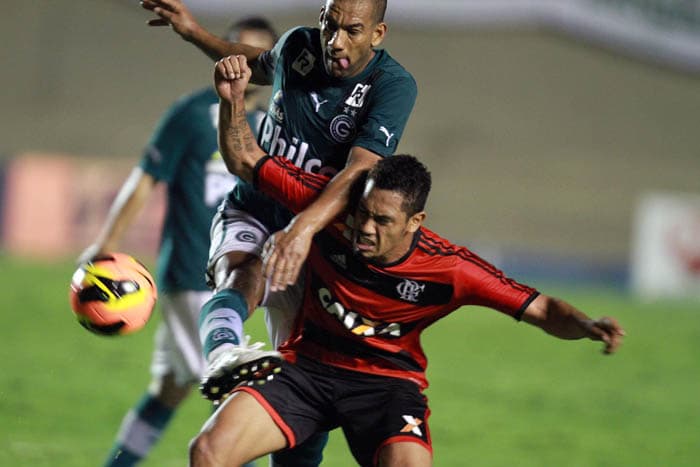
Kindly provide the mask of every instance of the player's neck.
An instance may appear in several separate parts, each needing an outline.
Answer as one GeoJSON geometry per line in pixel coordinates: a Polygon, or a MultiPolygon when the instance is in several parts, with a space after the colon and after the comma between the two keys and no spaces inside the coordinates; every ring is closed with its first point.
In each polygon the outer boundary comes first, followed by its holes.
{"type": "Polygon", "coordinates": [[[384,267],[392,266],[402,262],[411,254],[418,239],[418,232],[416,232],[407,234],[397,246],[380,259],[379,258],[373,261],[377,265],[384,267]]]}

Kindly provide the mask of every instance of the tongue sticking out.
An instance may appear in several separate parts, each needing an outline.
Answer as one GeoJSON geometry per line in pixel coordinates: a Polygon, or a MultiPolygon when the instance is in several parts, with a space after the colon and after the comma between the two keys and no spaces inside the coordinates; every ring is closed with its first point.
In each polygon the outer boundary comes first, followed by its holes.
{"type": "Polygon", "coordinates": [[[337,61],[340,66],[343,70],[347,69],[349,66],[349,60],[345,58],[339,58],[337,61]]]}

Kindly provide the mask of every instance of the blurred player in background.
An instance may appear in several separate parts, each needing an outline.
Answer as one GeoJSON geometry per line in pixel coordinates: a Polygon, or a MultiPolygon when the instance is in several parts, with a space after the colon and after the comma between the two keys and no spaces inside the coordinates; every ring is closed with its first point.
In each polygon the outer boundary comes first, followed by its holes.
{"type": "MultiPolygon", "coordinates": [[[[590,339],[604,342],[604,352],[611,355],[622,342],[624,331],[613,318],[592,319],[563,300],[554,299],[510,278],[466,248],[454,244],[423,227],[426,203],[432,180],[426,168],[412,156],[402,155],[380,160],[358,184],[345,216],[314,237],[307,267],[303,304],[291,336],[281,347],[285,357],[281,372],[265,385],[240,385],[206,424],[190,448],[192,466],[237,465],[256,456],[304,441],[316,431],[341,426],[359,466],[432,466],[431,437],[427,421],[430,411],[425,397],[427,360],[419,340],[423,329],[465,305],[485,306],[537,327],[561,339],[590,339]]],[[[222,58],[216,65],[215,85],[220,97],[220,149],[228,167],[242,179],[254,183],[263,192],[299,213],[322,193],[329,178],[300,170],[284,157],[271,157],[257,145],[247,143],[253,136],[239,109],[244,107],[243,92],[251,73],[244,56],[222,58]]]]}
{"type": "MultiPolygon", "coordinates": [[[[242,340],[244,321],[263,299],[265,284],[262,275],[261,250],[270,234],[277,231],[274,253],[267,258],[266,268],[271,294],[264,302],[268,309],[266,316],[271,339],[277,345],[285,340],[297,309],[301,285],[281,293],[274,292],[295,283],[314,236],[346,207],[349,188],[358,175],[395,151],[414,104],[417,92],[414,78],[384,50],[377,49],[384,39],[387,29],[384,19],[386,0],[326,0],[321,9],[318,28],[297,27],[285,33],[272,50],[225,42],[209,33],[200,26],[180,0],[142,0],[142,6],[158,15],[150,25],[170,25],[174,31],[215,59],[232,54],[244,54],[253,71],[252,83],[272,85],[272,98],[258,138],[262,148],[270,154],[283,155],[303,170],[333,176],[332,180],[318,199],[294,218],[289,211],[260,193],[250,183],[239,183],[220,210],[214,225],[209,267],[217,292],[203,308],[200,328],[205,354],[211,363],[206,384],[218,387],[218,381],[235,378],[241,373],[254,373],[263,381],[280,361],[279,352],[248,348],[242,340]]],[[[242,108],[236,110],[235,119],[246,113],[242,108]]]]}
{"type": "MultiPolygon", "coordinates": [[[[237,181],[227,170],[217,147],[218,97],[211,86],[179,99],[162,118],[139,165],[131,173],[114,202],[97,240],[82,253],[79,260],[86,261],[102,253],[119,250],[119,243],[125,231],[146,202],[156,183],[162,182],[167,185],[167,213],[163,226],[157,269],[157,284],[160,294],[161,323],[157,331],[151,368],[152,380],[144,396],[125,416],[113,448],[106,461],[107,466],[134,466],[147,455],[160,437],[177,408],[202,376],[205,368],[198,328],[198,319],[202,305],[213,295],[206,284],[205,275],[210,238],[211,222],[217,207],[237,181]]],[[[276,32],[264,18],[249,18],[233,24],[224,38],[262,48],[271,48],[277,40],[276,32]]],[[[252,85],[246,92],[246,104],[249,111],[245,117],[252,128],[258,129],[264,115],[259,89],[252,85]]]]}

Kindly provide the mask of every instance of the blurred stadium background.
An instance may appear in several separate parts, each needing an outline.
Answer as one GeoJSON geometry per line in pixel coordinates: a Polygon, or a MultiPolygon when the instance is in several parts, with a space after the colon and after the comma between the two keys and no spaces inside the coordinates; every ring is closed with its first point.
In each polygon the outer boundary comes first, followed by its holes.
{"type": "MultiPolygon", "coordinates": [[[[617,359],[603,369],[588,345],[551,344],[523,332],[513,336],[502,320],[450,318],[452,326],[465,320],[464,334],[444,326],[428,334],[432,370],[433,430],[438,465],[494,465],[693,465],[700,456],[698,411],[700,319],[696,305],[700,290],[700,1],[651,0],[389,0],[387,49],[417,78],[419,97],[399,150],[420,156],[435,175],[428,225],[453,240],[473,248],[517,278],[573,296],[584,310],[619,315],[632,333],[617,359]],[[498,419],[473,396],[499,398],[498,419]],[[447,407],[438,401],[460,397],[462,390],[473,405],[447,407]],[[471,370],[462,378],[439,376],[455,367],[471,370]],[[595,375],[570,369],[571,359],[582,368],[593,365],[595,375]],[[455,357],[453,352],[463,352],[462,339],[474,356],[455,357]],[[528,364],[545,358],[540,374],[528,364]],[[513,405],[518,400],[532,410],[522,413],[513,405]],[[636,296],[659,298],[644,304],[636,296]],[[492,440],[502,437],[505,452],[492,440]],[[652,284],[666,281],[660,293],[652,284]],[[602,408],[585,409],[603,400],[602,408]],[[581,432],[573,427],[582,418],[581,432]]],[[[0,278],[2,282],[2,357],[8,368],[0,378],[0,412],[8,416],[0,447],[1,465],[95,465],[102,459],[123,412],[143,385],[150,348],[150,330],[123,342],[96,339],[72,323],[65,296],[74,257],[93,237],[125,175],[137,160],[160,115],[176,97],[210,82],[212,63],[166,28],[148,29],[148,14],[132,0],[8,2],[0,19],[3,70],[0,74],[0,278]]],[[[253,12],[268,15],[280,30],[299,24],[314,25],[320,0],[196,1],[187,1],[210,30],[222,32],[229,21],[253,12]]],[[[195,401],[148,465],[183,465],[186,442],[202,423],[203,401],[195,401]]],[[[162,198],[155,199],[132,230],[124,249],[148,261],[154,257],[158,238],[152,223],[162,215],[162,198]]],[[[349,465],[329,458],[326,466],[349,465]]]]}

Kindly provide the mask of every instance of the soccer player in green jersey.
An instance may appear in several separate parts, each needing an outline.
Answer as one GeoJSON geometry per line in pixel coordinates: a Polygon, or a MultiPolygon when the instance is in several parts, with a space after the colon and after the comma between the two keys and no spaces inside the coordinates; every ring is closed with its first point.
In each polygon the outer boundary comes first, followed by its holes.
{"type": "Polygon", "coordinates": [[[180,0],[142,0],[142,6],[158,15],[149,25],[171,25],[174,31],[215,59],[231,55],[244,55],[253,72],[251,83],[272,85],[271,101],[257,141],[268,154],[284,156],[306,171],[334,177],[315,202],[294,218],[289,211],[254,189],[250,183],[239,183],[220,209],[212,229],[209,271],[216,286],[216,294],[202,309],[200,333],[207,359],[211,362],[202,390],[210,398],[222,397],[208,389],[219,387],[222,379],[235,378],[242,373],[255,374],[264,382],[280,359],[279,352],[248,348],[243,340],[243,322],[259,303],[268,306],[267,321],[273,344],[278,345],[288,336],[290,324],[297,309],[301,284],[296,282],[314,235],[325,227],[345,207],[351,182],[381,158],[391,156],[395,151],[414,104],[417,92],[414,78],[384,50],[378,48],[387,32],[384,16],[387,4],[385,0],[326,0],[320,9],[319,28],[298,27],[286,32],[272,49],[257,48],[221,40],[201,27],[180,0]],[[260,255],[265,241],[276,231],[275,244],[264,265],[260,255]],[[263,266],[269,279],[267,285],[263,279],[263,266]]]}
{"type": "MultiPolygon", "coordinates": [[[[100,254],[117,250],[120,239],[151,193],[156,183],[161,182],[167,185],[168,211],[163,225],[157,271],[162,321],[156,333],[151,369],[152,381],[142,398],[126,415],[112,450],[106,461],[107,466],[133,466],[146,456],[162,434],[176,409],[203,375],[205,369],[198,329],[198,319],[201,308],[212,296],[205,280],[206,260],[210,241],[209,230],[217,207],[236,182],[225,166],[217,147],[218,99],[213,87],[209,86],[179,99],[164,115],[150,141],[139,165],[133,169],[112,206],[107,219],[96,241],[81,254],[80,261],[86,261],[100,254]]],[[[226,36],[229,40],[237,40],[257,47],[270,48],[276,41],[276,33],[267,21],[261,18],[251,18],[234,23],[226,36]]],[[[263,115],[259,94],[254,87],[248,89],[246,100],[249,111],[245,116],[252,128],[259,128],[263,115]]]]}

